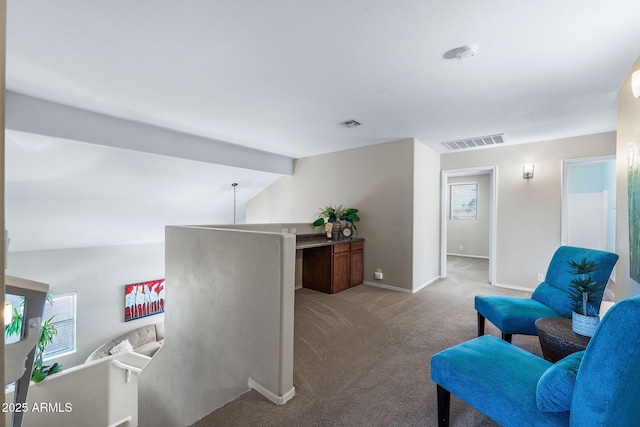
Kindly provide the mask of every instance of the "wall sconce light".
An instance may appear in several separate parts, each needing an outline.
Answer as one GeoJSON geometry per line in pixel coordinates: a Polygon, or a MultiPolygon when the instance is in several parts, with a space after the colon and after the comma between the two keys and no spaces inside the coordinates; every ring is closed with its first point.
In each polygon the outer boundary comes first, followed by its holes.
{"type": "Polygon", "coordinates": [[[11,323],[12,322],[13,312],[13,306],[12,302],[8,301],[5,301],[4,306],[4,322],[5,326],[11,323]]]}
{"type": "Polygon", "coordinates": [[[524,164],[523,169],[523,178],[525,179],[529,179],[533,178],[534,174],[534,165],[529,163],[530,164],[524,164]]]}
{"type": "Polygon", "coordinates": [[[640,70],[636,71],[632,74],[632,90],[634,97],[639,98],[640,98],[640,70]]]}

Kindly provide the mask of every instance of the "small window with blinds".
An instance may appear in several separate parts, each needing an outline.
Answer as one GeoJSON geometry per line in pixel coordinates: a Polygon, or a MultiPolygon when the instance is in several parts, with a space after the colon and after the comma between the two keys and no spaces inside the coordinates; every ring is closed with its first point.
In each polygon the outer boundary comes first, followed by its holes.
{"type": "Polygon", "coordinates": [[[50,323],[56,328],[57,332],[51,343],[46,346],[43,356],[45,360],[75,352],[76,348],[76,293],[67,293],[69,294],[55,295],[52,299],[52,304],[45,303],[43,315],[43,322],[51,319],[50,323]]]}

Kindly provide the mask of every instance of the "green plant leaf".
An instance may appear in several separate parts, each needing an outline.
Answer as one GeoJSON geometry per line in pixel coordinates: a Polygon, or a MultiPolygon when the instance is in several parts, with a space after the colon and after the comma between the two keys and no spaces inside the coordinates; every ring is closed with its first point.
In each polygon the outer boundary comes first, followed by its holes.
{"type": "Polygon", "coordinates": [[[62,371],[62,367],[59,363],[55,362],[47,371],[47,375],[52,375],[61,371],[62,371]]]}
{"type": "Polygon", "coordinates": [[[311,224],[314,226],[320,226],[324,224],[325,223],[324,218],[319,218],[311,224]]]}
{"type": "Polygon", "coordinates": [[[569,297],[572,301],[572,307],[575,312],[585,315],[597,315],[598,311],[590,301],[595,300],[600,297],[606,283],[601,285],[593,281],[590,274],[598,270],[599,266],[595,261],[587,261],[586,258],[578,262],[571,260],[567,262],[571,268],[568,272],[579,277],[571,280],[569,287],[569,297]]]}
{"type": "Polygon", "coordinates": [[[5,326],[5,336],[9,337],[20,334],[22,326],[22,322],[23,318],[22,313],[18,308],[14,308],[12,316],[11,323],[5,326]]]}
{"type": "Polygon", "coordinates": [[[32,381],[36,382],[40,382],[46,378],[47,376],[47,374],[43,372],[39,371],[34,371],[32,374],[32,381]]]}

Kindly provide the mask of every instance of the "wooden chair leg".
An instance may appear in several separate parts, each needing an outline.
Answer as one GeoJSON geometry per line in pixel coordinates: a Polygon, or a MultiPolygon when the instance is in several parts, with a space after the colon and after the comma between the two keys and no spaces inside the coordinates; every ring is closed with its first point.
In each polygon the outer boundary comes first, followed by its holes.
{"type": "Polygon", "coordinates": [[[437,385],[437,395],[438,427],[449,427],[450,401],[450,392],[439,385],[437,385]]]}
{"type": "Polygon", "coordinates": [[[507,342],[510,343],[512,342],[512,334],[505,334],[503,331],[502,335],[502,339],[507,342]]]}
{"type": "Polygon", "coordinates": [[[480,336],[484,335],[485,325],[485,318],[479,311],[477,314],[477,322],[478,336],[480,336]]]}

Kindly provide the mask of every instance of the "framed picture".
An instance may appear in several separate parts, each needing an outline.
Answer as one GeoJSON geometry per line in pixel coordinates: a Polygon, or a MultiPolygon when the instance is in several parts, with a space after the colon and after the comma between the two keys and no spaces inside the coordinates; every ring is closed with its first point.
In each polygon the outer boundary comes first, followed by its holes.
{"type": "Polygon", "coordinates": [[[165,279],[160,279],[146,282],[125,285],[125,322],[165,312],[164,311],[165,293],[165,279]]]}
{"type": "Polygon", "coordinates": [[[640,136],[628,145],[628,206],[629,228],[629,255],[630,275],[633,280],[640,283],[640,217],[637,212],[640,212],[640,136]]]}

